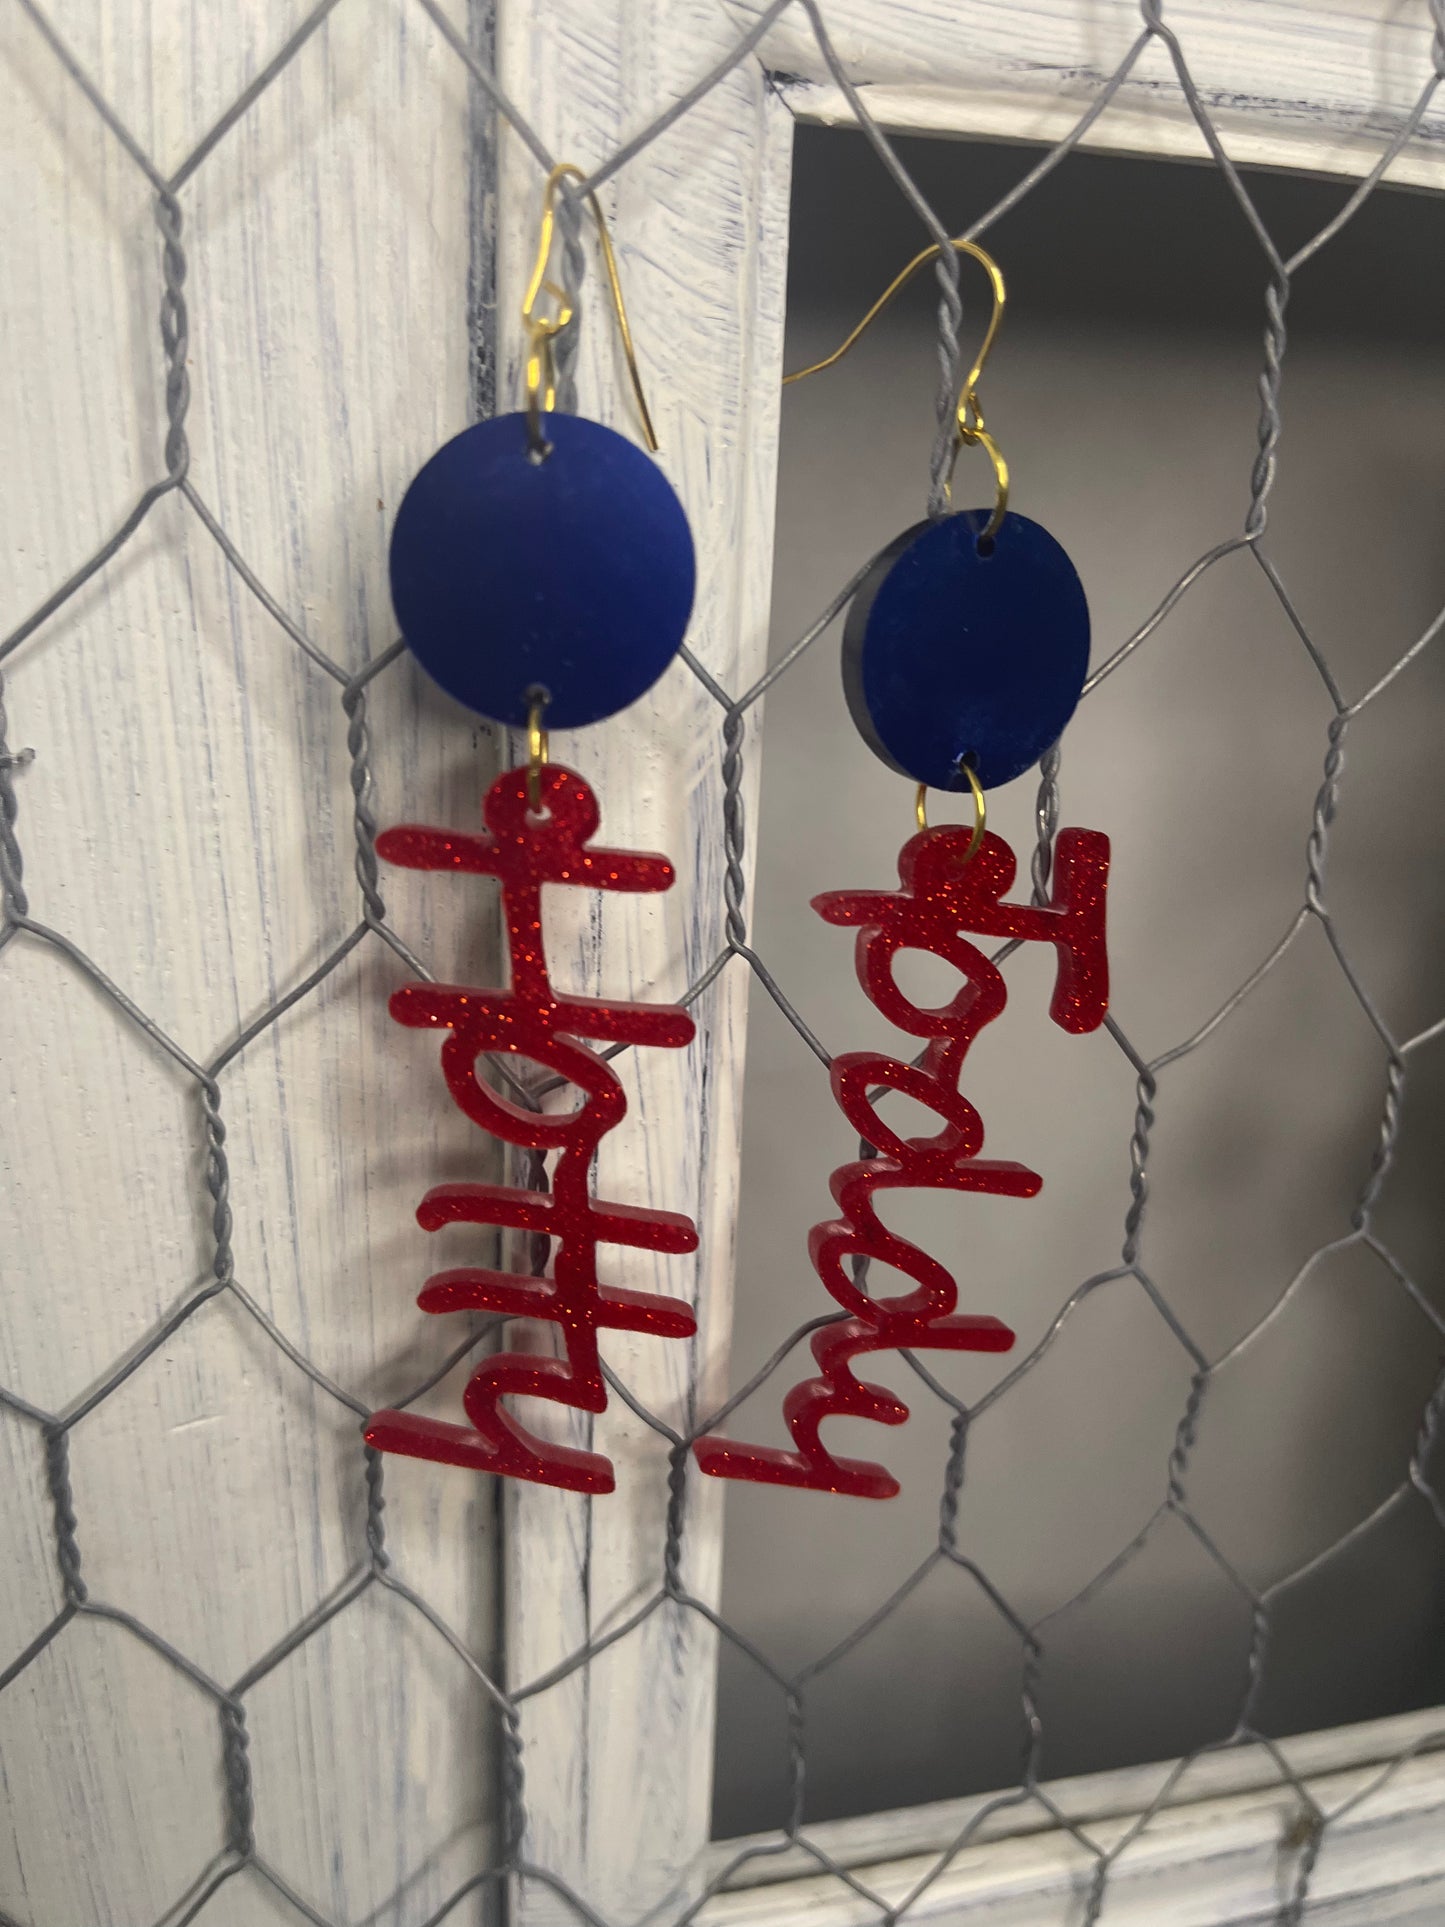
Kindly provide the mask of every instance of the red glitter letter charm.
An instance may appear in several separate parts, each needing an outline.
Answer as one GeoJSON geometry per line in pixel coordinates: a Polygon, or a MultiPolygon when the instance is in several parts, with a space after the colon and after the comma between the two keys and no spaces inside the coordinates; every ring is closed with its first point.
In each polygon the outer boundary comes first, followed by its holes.
{"type": "Polygon", "coordinates": [[[595,795],[579,775],[553,764],[541,771],[541,815],[529,811],[526,767],[501,776],[484,800],[485,834],[478,836],[407,825],[388,830],[376,840],[380,856],[408,867],[497,876],[501,880],[510,951],[510,989],[505,992],[417,982],[402,986],[390,999],[391,1014],[402,1024],[446,1030],[441,1062],[453,1099],[476,1124],[509,1143],[559,1153],[550,1194],[477,1183],[444,1184],[427,1193],[416,1216],[427,1231],[458,1221],[538,1232],[557,1241],[551,1279],[470,1267],[445,1271],[429,1279],[417,1302],[427,1312],[477,1309],[549,1321],[562,1327],[565,1357],[548,1359],[507,1352],[489,1358],[468,1381],[463,1401],[471,1425],[447,1423],[402,1411],[378,1411],[366,1427],[367,1442],[380,1449],[592,1493],[613,1490],[612,1465],[604,1456],[537,1439],[501,1406],[503,1396],[533,1396],[595,1413],[606,1406],[596,1333],[609,1327],[683,1338],[696,1330],[687,1305],[653,1294],[601,1287],[596,1271],[599,1242],[678,1254],[697,1249],[696,1226],[680,1214],[599,1201],[589,1191],[589,1170],[600,1140],[626,1113],[622,1085],[600,1055],[575,1039],[679,1048],[692,1040],[694,1023],[684,1009],[567,997],[550,986],[542,941],[541,886],[548,883],[633,892],[666,890],[675,876],[662,856],[587,847],[600,819],[595,795]],[[543,1065],[579,1088],[585,1099],[576,1111],[544,1115],[510,1103],[477,1077],[478,1057],[504,1051],[543,1065]]]}
{"type": "Polygon", "coordinates": [[[852,1315],[817,1332],[810,1343],[821,1375],[792,1387],[783,1408],[796,1450],[736,1444],[717,1435],[698,1439],[694,1450],[703,1471],[719,1477],[884,1498],[895,1495],[899,1485],[881,1464],[833,1457],[819,1438],[821,1422],[839,1414],[894,1425],[905,1422],[909,1409],[885,1388],[858,1380],[850,1367],[859,1354],[900,1348],[1005,1351],[1015,1334],[994,1317],[958,1314],[956,1282],[942,1264],[882,1224],[872,1202],[878,1190],[926,1186],[1019,1197],[1036,1196],[1043,1181],[1023,1165],[981,1159],[983,1122],[957,1087],[972,1039],[1005,1008],[1006,988],[999,968],[960,932],[1007,940],[1052,942],[1060,953],[1051,1017],[1068,1032],[1085,1033],[1104,1021],[1108,998],[1104,919],[1109,840],[1100,833],[1066,828],[1057,839],[1052,901],[1044,907],[1002,901],[1015,876],[1015,856],[1002,838],[987,833],[972,859],[965,860],[970,831],[946,825],[913,836],[899,854],[900,890],[895,893],[840,891],[814,898],[814,907],[829,923],[858,926],[857,974],[869,998],[899,1029],[929,1041],[917,1065],[872,1052],[852,1052],[832,1060],[834,1097],[856,1131],[879,1155],[839,1166],[830,1183],[842,1217],[813,1227],[809,1253],[826,1289],[852,1315]],[[949,1005],[920,1009],[903,995],[893,976],[893,958],[906,948],[932,952],[957,967],[965,981],[949,1005]],[[872,1099],[886,1090],[897,1090],[934,1110],[943,1128],[930,1137],[903,1139],[879,1117],[872,1099]],[[860,1257],[887,1264],[914,1281],[916,1289],[891,1298],[871,1298],[855,1283],[848,1261],[860,1257]]]}

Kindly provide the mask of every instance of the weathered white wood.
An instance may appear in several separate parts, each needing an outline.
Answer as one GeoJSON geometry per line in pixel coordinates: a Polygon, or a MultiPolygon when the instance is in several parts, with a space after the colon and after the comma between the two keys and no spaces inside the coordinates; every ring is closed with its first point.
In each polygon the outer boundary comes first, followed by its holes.
{"type": "MultiPolygon", "coordinates": [[[[1275,1749],[1258,1744],[1202,1754],[1174,1781],[1174,1763],[1153,1763],[1050,1781],[1046,1789],[1053,1811],[1036,1802],[996,1808],[997,1795],[979,1795],[810,1825],[807,1839],[840,1866],[856,1869],[944,1852],[968,1830],[972,1845],[1054,1831],[1060,1817],[1091,1832],[1102,1822],[1129,1821],[1162,1796],[1165,1808],[1185,1807],[1279,1788],[1281,1752],[1295,1775],[1306,1782],[1348,1769],[1377,1770],[1413,1750],[1440,1748],[1445,1741],[1445,1716],[1437,1707],[1290,1738],[1275,1749]]],[[[745,1862],[726,1875],[729,1889],[777,1885],[816,1875],[817,1861],[798,1849],[745,1862]]],[[[759,1835],[715,1842],[709,1853],[709,1874],[718,1879],[754,1847],[776,1846],[776,1835],[759,1835]]],[[[1444,1754],[1437,1764],[1445,1776],[1444,1754]]]]}
{"type": "MultiPolygon", "coordinates": [[[[355,668],[392,642],[384,539],[406,478],[467,416],[468,147],[473,109],[464,72],[419,9],[362,1],[340,7],[181,192],[189,265],[192,479],[260,579],[333,656],[355,668]]],[[[5,664],[13,742],[36,753],[16,779],[32,912],[70,937],[196,1058],[206,1059],[311,970],[357,921],[346,729],[338,694],[234,578],[203,526],[172,496],[155,508],[133,545],[5,664]]],[[[357,1417],[312,1387],[235,1303],[211,1302],[73,1432],[72,1462],[80,1551],[92,1596],[136,1614],[229,1684],[366,1557],[357,1417]]],[[[163,468],[160,247],[147,183],[18,6],[0,12],[0,170],[3,174],[0,634],[88,556],[163,468]]],[[[48,1410],[76,1400],[206,1277],[211,1251],[196,1089],[50,949],[21,936],[0,959],[0,1382],[48,1410]]],[[[401,1393],[456,1337],[413,1305],[426,1254],[411,1214],[430,1181],[467,1168],[470,1130],[446,1099],[432,1053],[409,1048],[384,1006],[403,969],[372,939],[222,1075],[238,1280],[297,1346],[368,1404],[401,1393]]],[[[490,1856],[485,1696],[423,1620],[374,1590],[247,1695],[259,1850],[313,1907],[337,1921],[416,1922],[490,1856]]],[[[79,1620],[0,1699],[0,1909],[25,1923],[150,1922],[222,1844],[220,1731],[214,1705],[117,1626],[79,1620]]],[[[292,0],[214,7],[60,4],[54,24],[159,166],[171,169],[297,26],[292,0]]],[[[492,1500],[483,1484],[401,1464],[386,1475],[396,1569],[488,1657],[492,1500]]],[[[403,663],[378,682],[371,705],[380,812],[466,821],[479,787],[472,736],[403,663]]],[[[58,1595],[39,1432],[8,1413],[1,1421],[7,1557],[0,1561],[0,1662],[8,1662],[55,1611],[58,1595]]],[[[388,886],[398,926],[427,957],[475,955],[478,903],[406,878],[388,886]]],[[[214,1902],[206,1921],[293,1919],[245,1874],[214,1902]]],[[[480,1897],[451,1917],[474,1927],[480,1897]]]]}
{"type": "MultiPolygon", "coordinates": [[[[1278,1786],[1162,1810],[1124,1847],[1109,1874],[1104,1918],[1128,1927],[1263,1927],[1278,1920],[1291,1897],[1306,1836],[1299,1827],[1303,1806],[1292,1788],[1278,1786]]],[[[1312,1876],[1306,1920],[1336,1927],[1424,1927],[1440,1918],[1445,1889],[1445,1761],[1438,1752],[1409,1760],[1387,1775],[1372,1766],[1313,1776],[1306,1781],[1313,1800],[1331,1817],[1312,1876]]],[[[1096,1859],[1065,1827],[965,1848],[907,1910],[906,1919],[936,1927],[964,1927],[984,1916],[992,1927],[1078,1927],[1084,1920],[1096,1859]]],[[[704,1927],[873,1927],[880,1909],[828,1875],[719,1897],[699,1915],[704,1927]]],[[[859,1868],[859,1879],[892,1906],[913,1892],[936,1865],[937,1855],[859,1868]]],[[[1137,1813],[1086,1825],[1087,1838],[1106,1853],[1115,1849],[1137,1823],[1137,1813]]]]}
{"type": "MultiPolygon", "coordinates": [[[[470,97],[463,68],[417,7],[347,0],[187,187],[196,483],[276,598],[352,668],[391,641],[384,538],[406,477],[466,416],[470,97]]],[[[172,499],[121,557],[8,666],[13,739],[38,751],[19,783],[33,903],[200,1058],[305,975],[356,920],[344,723],[335,694],[229,575],[205,532],[172,499]]],[[[663,453],[700,542],[695,651],[730,690],[757,673],[766,632],[791,111],[827,121],[844,109],[796,7],[753,58],[606,190],[663,453]]],[[[75,1433],[79,1540],[94,1593],[135,1611],[228,1681],[337,1582],[360,1555],[361,1469],[352,1419],[301,1379],[234,1308],[210,1306],[75,1433]]],[[[158,250],[145,183],[17,7],[0,16],[6,286],[0,321],[5,552],[0,631],[94,549],[159,469],[158,250]]],[[[411,1214],[425,1184],[475,1169],[473,1134],[443,1098],[434,1064],[384,1019],[396,967],[370,943],[225,1076],[239,1277],[287,1334],[369,1404],[394,1396],[452,1341],[411,1302],[428,1260],[411,1214]]],[[[5,1166],[0,1222],[0,1380],[47,1408],[77,1396],[191,1288],[209,1261],[194,1092],[55,956],[22,939],[0,960],[5,1166]]],[[[260,1848],[311,1903],[339,1920],[421,1920],[487,1855],[485,1702],[424,1625],[373,1594],[249,1695],[260,1848]]],[[[36,1922],[149,1919],[220,1844],[214,1712],[118,1629],[73,1625],[0,1708],[0,1906],[36,1922]]],[[[525,1706],[529,1853],[609,1917],[661,1917],[707,1873],[713,1639],[702,1619],[670,1608],[525,1706]]],[[[611,1339],[606,1356],[650,1410],[679,1425],[721,1393],[727,1336],[746,978],[735,964],[698,1004],[699,1043],[627,1063],[634,1113],[602,1158],[601,1188],[698,1216],[700,1260],[616,1266],[614,1277],[698,1302],[697,1344],[611,1339]]],[[[675,995],[713,959],[722,938],[719,712],[681,666],[635,714],[552,748],[598,780],[608,840],[668,850],[681,876],[668,900],[554,910],[559,978],[636,997],[675,995]]],[[[1237,160],[1361,173],[1371,165],[1428,75],[1428,13],[1351,0],[1310,8],[1195,3],[1166,11],[1237,160]]],[[[879,119],[897,127],[1050,141],[1066,132],[1140,27],[1130,4],[827,1],[835,43],[879,119]]],[[[556,154],[593,166],[699,77],[759,8],[747,0],[599,0],[542,8],[504,0],[498,73],[556,154]]],[[[660,1586],[668,1455],[616,1400],[594,1438],[618,1463],[618,1493],[596,1504],[525,1488],[507,1496],[506,1675],[519,1688],[622,1621],[660,1586]]],[[[54,20],[146,148],[172,166],[297,24],[283,0],[209,8],[54,4],[54,20]]],[[[1283,1794],[1259,1788],[1159,1816],[1119,1872],[1118,1919],[1243,1919],[1278,1901],[1283,1794]]],[[[1330,1920],[1421,1920],[1438,1883],[1441,1791],[1433,1756],[1405,1768],[1326,1844],[1317,1891],[1342,1897],[1330,1920]]],[[[485,1483],[407,1463],[387,1471],[398,1566],[487,1657],[491,1497],[485,1483]]],[[[468,727],[403,664],[378,682],[371,703],[382,814],[470,822],[484,766],[468,727]]],[[[7,1413],[0,1422],[16,1557],[3,1565],[0,1659],[40,1629],[58,1601],[36,1431],[7,1413]]],[[[996,1896],[1022,1921],[1077,1902],[1078,1851],[1049,1835],[982,1846],[937,1888],[935,1920],[996,1896]]],[[[408,875],[386,883],[397,926],[437,966],[485,965],[492,932],[476,898],[408,875]]],[[[1157,45],[1089,139],[1139,153],[1203,153],[1157,45]]],[[[510,328],[531,255],[540,172],[512,138],[503,150],[500,301],[510,328]]],[[[625,428],[632,415],[593,269],[578,386],[583,410],[625,428]]],[[[689,1477],[682,1573],[697,1598],[718,1594],[720,1493],[689,1477]]],[[[852,1920],[805,1881],[716,1903],[717,1921],[852,1920]]],[[[1442,185],[1438,111],[1394,164],[1394,178],[1442,185]]],[[[546,1887],[524,1882],[516,1916],[527,1925],[576,1918],[546,1887]]],[[[877,1827],[879,1855],[915,1851],[930,1822],[898,1815],[877,1827]]],[[[228,1891],[207,1920],[271,1918],[269,1902],[228,1891]]],[[[514,333],[499,405],[520,394],[514,333]]]]}
{"type": "MultiPolygon", "coordinates": [[[[752,58],[604,190],[664,467],[686,507],[698,548],[698,592],[689,645],[725,689],[740,692],[761,672],[766,652],[792,122],[752,58]]],[[[715,1634],[699,1614],[667,1605],[593,1662],[524,1707],[529,1858],[558,1874],[606,1918],[635,1919],[680,1893],[709,1834],[715,1634]]],[[[688,1212],[701,1232],[695,1261],[607,1252],[608,1281],[685,1296],[700,1315],[694,1343],[605,1334],[602,1352],[647,1409],[680,1428],[724,1396],[736,1206],[747,973],[735,961],[696,1005],[698,1039],[686,1052],[636,1051],[619,1060],[633,1113],[603,1147],[597,1186],[604,1196],[688,1212]]],[[[677,863],[678,883],[668,897],[551,904],[556,977],[570,986],[656,1000],[679,995],[724,947],[721,709],[680,662],[642,703],[598,729],[553,735],[552,754],[596,780],[608,842],[665,851],[677,863]]],[[[519,1688],[616,1626],[662,1587],[668,1492],[668,1447],[614,1398],[591,1437],[616,1463],[617,1492],[593,1502],[527,1486],[507,1494],[507,1676],[519,1688]]],[[[556,156],[593,168],[704,73],[736,41],[737,30],[713,0],[609,0],[578,11],[504,6],[498,20],[498,75],[556,156]]],[[[499,277],[505,371],[499,406],[518,405],[522,392],[515,317],[535,246],[541,174],[533,158],[512,138],[503,143],[499,277]]],[[[638,435],[592,238],[578,389],[580,411],[638,435]]],[[[700,1599],[714,1603],[719,1590],[721,1488],[688,1469],[682,1580],[700,1599]]],[[[524,1881],[518,1907],[528,1927],[573,1916],[545,1886],[524,1881]]],[[[752,812],[759,765],[749,759],[743,809],[752,812]]]]}
{"type": "MultiPolygon", "coordinates": [[[[1181,42],[1194,82],[1232,158],[1240,163],[1360,175],[1368,171],[1408,116],[1431,73],[1432,22],[1425,4],[1391,8],[1375,0],[1329,0],[1307,8],[1279,0],[1230,5],[1215,0],[1170,0],[1161,17],[1181,42]]],[[[833,45],[873,116],[884,126],[919,133],[960,134],[1053,143],[1069,133],[1143,29],[1141,9],[1133,0],[1032,0],[1025,6],[952,5],[946,0],[832,0],[823,11],[833,45]]],[[[1207,158],[1207,147],[1189,112],[1165,46],[1156,39],[1084,142],[1128,153],[1207,158]]],[[[802,9],[785,14],[760,48],[794,112],[813,121],[849,123],[853,113],[822,57],[802,9]]],[[[1445,107],[1437,101],[1390,170],[1392,180],[1445,186],[1445,107]]],[[[762,14],[762,0],[728,0],[740,21],[762,14]]]]}

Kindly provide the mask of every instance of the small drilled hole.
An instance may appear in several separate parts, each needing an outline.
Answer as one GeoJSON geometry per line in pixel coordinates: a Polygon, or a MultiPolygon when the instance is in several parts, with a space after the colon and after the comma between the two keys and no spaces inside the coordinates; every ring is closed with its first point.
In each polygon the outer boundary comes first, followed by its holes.
{"type": "Polygon", "coordinates": [[[535,466],[540,466],[553,452],[554,445],[544,440],[530,445],[528,451],[528,461],[535,466]]]}
{"type": "Polygon", "coordinates": [[[986,559],[992,556],[995,550],[995,538],[980,536],[976,543],[976,553],[981,559],[986,559]]]}

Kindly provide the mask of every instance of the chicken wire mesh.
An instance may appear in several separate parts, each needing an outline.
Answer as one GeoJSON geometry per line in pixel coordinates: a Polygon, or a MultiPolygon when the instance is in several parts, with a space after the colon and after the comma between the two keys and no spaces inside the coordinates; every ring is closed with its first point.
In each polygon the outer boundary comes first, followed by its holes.
{"type": "MultiPolygon", "coordinates": [[[[224,1842],[156,1921],[162,1927],[198,1920],[233,1877],[247,1872],[295,1917],[335,1927],[268,1858],[257,1824],[246,1710],[249,1695],[334,1619],[380,1588],[428,1623],[495,1706],[501,1729],[501,1852],[458,1886],[424,1924],[436,1927],[479,1892],[502,1902],[515,1877],[543,1882],[573,1918],[603,1927],[603,1916],[554,1869],[528,1859],[523,1706],[665,1608],[698,1613],[770,1675],[788,1710],[789,1819],[773,1840],[747,1845],[673,1918],[682,1927],[751,1862],[795,1849],[886,1922],[904,1921],[993,1814],[1034,1802],[1071,1834],[1089,1864],[1082,1919],[1106,1916],[1111,1871],[1203,1751],[1263,1744],[1298,1803],[1297,1854],[1281,1922],[1300,1920],[1327,1829],[1347,1808],[1326,1811],[1255,1719],[1276,1596],[1324,1561],[1338,1557],[1394,1510],[1424,1503],[1445,1526],[1445,1507],[1424,1470],[1445,1408],[1443,1373],[1420,1418],[1418,1445],[1394,1490],[1332,1546],[1262,1591],[1252,1586],[1190,1507],[1188,1478],[1201,1407],[1213,1374],[1264,1331],[1310,1267],[1306,1264],[1247,1333],[1213,1358],[1197,1343],[1141,1263],[1154,1109],[1162,1073],[1207,1043],[1315,921],[1385,1054],[1385,1081],[1376,1144],[1340,1241],[1371,1251],[1437,1334],[1445,1321],[1375,1231],[1374,1212],[1396,1153],[1411,1056],[1445,1028],[1445,1018],[1405,1040],[1395,1037],[1343,948],[1327,902],[1325,871],[1349,727],[1445,627],[1445,611],[1360,695],[1346,692],[1302,619],[1264,543],[1280,440],[1286,309],[1293,277],[1352,219],[1421,125],[1445,73],[1445,6],[1430,0],[1434,60],[1411,111],[1331,220],[1293,254],[1282,255],[1227,154],[1159,1],[1144,0],[1137,40],[1077,124],[966,235],[978,239],[1068,154],[1104,114],[1148,46],[1161,43],[1211,157],[1248,222],[1268,270],[1257,445],[1241,532],[1201,554],[1143,622],[1091,673],[1086,693],[1123,668],[1211,567],[1239,551],[1254,557],[1332,704],[1321,782],[1304,832],[1304,894],[1282,938],[1203,1025],[1172,1048],[1146,1061],[1114,1016],[1108,1031],[1134,1073],[1137,1093],[1119,1266],[1077,1285],[1040,1342],[971,1409],[915,1367],[951,1411],[952,1447],[940,1496],[937,1547],[853,1636],[790,1677],[685,1585],[682,1557],[690,1447],[774,1376],[825,1316],[802,1326],[717,1409],[680,1432],[608,1371],[611,1390],[668,1443],[671,1500],[656,1592],[639,1610],[538,1679],[505,1688],[436,1607],[395,1571],[386,1545],[381,1457],[365,1451],[364,1556],[346,1581],[227,1684],[141,1617],[90,1594],[83,1563],[85,1491],[72,1495],[70,1437],[209,1302],[228,1294],[335,1408],[337,1426],[365,1420],[369,1408],[282,1330],[236,1276],[223,1097],[226,1073],[267,1030],[312,995],[361,944],[383,944],[419,976],[428,974],[388,920],[375,853],[368,691],[403,653],[399,640],[353,675],[323,651],[252,569],[190,476],[186,232],[181,191],[340,4],[322,0],[171,173],[159,169],[34,0],[20,0],[33,29],[151,187],[160,239],[160,332],[165,371],[164,470],[109,538],[0,644],[1,666],[134,540],[157,502],[174,494],[200,522],[234,573],[337,694],[350,762],[358,922],[326,960],[204,1062],[191,1055],[65,934],[30,914],[18,827],[25,749],[10,747],[0,705],[0,951],[22,938],[59,952],[153,1048],[179,1066],[200,1098],[205,1196],[213,1251],[209,1278],[75,1401],[52,1411],[7,1387],[0,1402],[33,1432],[52,1504],[61,1609],[0,1673],[0,1691],[13,1685],[77,1619],[109,1621],[188,1679],[216,1708],[224,1842]],[[1043,1729],[1035,1695],[1046,1630],[1023,1619],[959,1541],[958,1504],[970,1423],[1028,1374],[1058,1338],[1072,1309],[1098,1286],[1130,1277],[1153,1302],[1189,1364],[1190,1384],[1157,1510],[1066,1604],[1091,1597],[1140,1551],[1163,1519],[1178,1519],[1250,1609],[1253,1636],[1229,1737],[1180,1760],[1144,1811],[1106,1848],[1058,1807],[1038,1775],[1043,1729]],[[809,1836],[803,1813],[809,1761],[801,1710],[805,1685],[886,1619],[927,1569],[945,1561],[970,1575],[1020,1642],[1024,1758],[1018,1783],[984,1804],[902,1897],[886,1898],[809,1836]]],[[[858,572],[766,674],[741,694],[726,690],[690,651],[684,658],[717,706],[726,845],[726,947],[687,993],[691,1004],[730,963],[743,963],[825,1067],[830,1058],[749,940],[742,798],[747,720],[763,696],[835,623],[866,569],[858,572]]],[[[581,197],[615,174],[745,60],[784,11],[805,14],[823,59],[874,150],[935,242],[949,238],[847,77],[814,0],[776,0],[721,64],[561,201],[565,272],[574,289],[582,283],[581,197]]],[[[959,260],[947,247],[938,261],[938,429],[930,462],[930,513],[942,513],[960,356],[959,260]]],[[[470,76],[545,171],[555,159],[433,0],[419,0],[470,76]]],[[[1031,875],[1036,896],[1046,895],[1058,812],[1059,752],[1043,763],[1031,875]]],[[[495,1328],[494,1320],[470,1332],[400,1405],[419,1399],[495,1328]]],[[[575,333],[559,342],[559,406],[575,407],[575,333]]],[[[1410,1756],[1403,1753],[1347,1803],[1353,1807],[1410,1756]]],[[[1410,1753],[1445,1743],[1445,1728],[1415,1741],[1410,1753]]],[[[528,1182],[545,1187],[545,1161],[533,1159],[528,1182]]],[[[548,1256],[539,1242],[530,1255],[539,1276],[548,1256]]]]}

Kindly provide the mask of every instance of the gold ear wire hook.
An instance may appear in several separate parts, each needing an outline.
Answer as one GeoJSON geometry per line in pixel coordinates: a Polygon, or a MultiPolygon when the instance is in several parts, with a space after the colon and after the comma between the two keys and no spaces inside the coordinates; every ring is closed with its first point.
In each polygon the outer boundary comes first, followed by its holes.
{"type": "MultiPolygon", "coordinates": [[[[986,426],[976,390],[1000,328],[1007,298],[1003,275],[993,257],[979,245],[967,239],[953,239],[949,244],[955,251],[977,260],[989,277],[993,298],[992,310],[981,346],[960,392],[955,412],[955,441],[944,488],[950,500],[953,470],[963,445],[982,445],[988,454],[995,472],[996,496],[995,508],[978,540],[988,543],[997,532],[1006,512],[1009,493],[1009,473],[1006,460],[986,426]]],[[[836,366],[917,272],[941,253],[941,247],[935,243],[919,252],[890,283],[836,350],[821,360],[782,377],[785,386],[836,366]]]]}
{"type": "MultiPolygon", "coordinates": [[[[547,277],[555,233],[555,205],[559,184],[566,178],[585,183],[586,175],[573,163],[560,163],[549,172],[545,186],[538,250],[522,306],[522,319],[527,332],[526,399],[533,448],[540,456],[546,448],[541,428],[541,416],[556,406],[553,340],[571,323],[574,311],[566,290],[547,277]],[[544,291],[558,305],[553,315],[538,314],[537,304],[544,291]]],[[[605,217],[595,194],[588,192],[585,197],[595,221],[608,276],[613,307],[648,451],[656,452],[659,445],[644,393],[618,267],[605,217]]]]}

